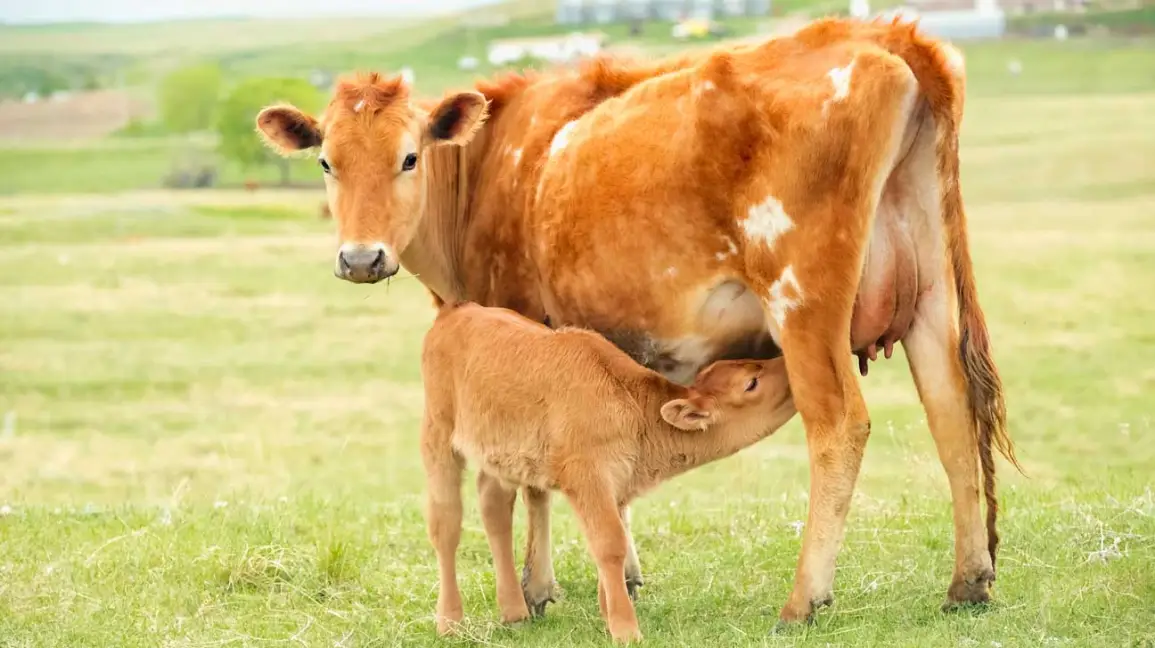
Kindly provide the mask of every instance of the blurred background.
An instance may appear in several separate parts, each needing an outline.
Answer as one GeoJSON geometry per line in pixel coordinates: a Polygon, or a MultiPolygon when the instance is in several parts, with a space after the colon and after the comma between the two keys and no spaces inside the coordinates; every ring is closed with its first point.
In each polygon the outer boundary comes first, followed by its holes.
{"type": "MultiPolygon", "coordinates": [[[[874,427],[839,566],[838,607],[798,642],[820,645],[1150,645],[1155,619],[1155,450],[1151,426],[1155,373],[1155,5],[1146,0],[521,0],[488,3],[465,0],[207,0],[200,2],[41,0],[0,6],[0,646],[431,645],[436,572],[421,518],[423,480],[415,439],[421,412],[419,343],[433,314],[427,294],[411,276],[373,287],[333,279],[333,231],[315,158],[282,161],[264,148],[253,130],[256,111],[275,100],[320,109],[337,75],[355,70],[403,72],[430,98],[501,70],[565,65],[602,51],[652,57],[692,47],[785,34],[822,15],[902,16],[963,49],[968,73],[962,178],[979,287],[1007,388],[1011,427],[1027,477],[1001,464],[1005,518],[997,596],[1008,603],[987,616],[938,616],[952,561],[949,492],[903,359],[875,364],[864,383],[874,427]]],[[[743,645],[760,641],[789,589],[806,511],[807,449],[797,420],[769,441],[664,486],[635,506],[634,526],[647,582],[639,608],[643,630],[654,645],[743,645]]],[[[569,596],[533,627],[513,631],[495,624],[488,551],[470,498],[460,565],[472,643],[601,645],[593,569],[569,510],[558,498],[554,528],[559,580],[569,596]]]]}
{"type": "Polygon", "coordinates": [[[285,186],[320,183],[309,162],[277,163],[251,136],[251,114],[274,97],[320,107],[337,74],[355,69],[408,70],[421,92],[432,95],[503,68],[565,62],[601,51],[662,54],[711,39],[753,39],[790,32],[812,16],[838,14],[918,16],[926,30],[966,45],[973,95],[1108,91],[1141,88],[1153,75],[1144,38],[1155,29],[1155,6],[1135,0],[918,0],[910,3],[826,0],[519,0],[504,3],[433,0],[429,2],[337,2],[322,9],[314,3],[243,0],[201,3],[152,3],[134,0],[95,3],[60,1],[6,4],[0,33],[0,143],[6,150],[0,165],[0,193],[118,191],[157,188],[239,188],[246,183],[285,186]]]}

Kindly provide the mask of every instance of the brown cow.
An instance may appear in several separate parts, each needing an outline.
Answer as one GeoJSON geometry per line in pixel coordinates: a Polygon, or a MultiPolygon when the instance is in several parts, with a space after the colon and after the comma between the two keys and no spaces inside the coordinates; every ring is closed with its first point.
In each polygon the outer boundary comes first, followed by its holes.
{"type": "Polygon", "coordinates": [[[436,550],[441,575],[436,617],[439,631],[446,634],[464,615],[456,579],[455,558],[462,525],[461,478],[466,459],[478,465],[479,503],[496,573],[497,598],[503,622],[527,619],[530,613],[515,573],[512,540],[512,512],[517,485],[564,492],[581,524],[598,569],[598,596],[602,614],[615,641],[642,638],[623,574],[628,542],[620,511],[629,501],[673,476],[732,454],[775,432],[795,414],[783,360],[717,362],[704,369],[688,389],[640,365],[600,335],[585,329],[551,329],[508,310],[460,302],[443,306],[424,340],[422,359],[425,405],[421,436],[421,450],[428,481],[426,514],[430,539],[436,550]]]}
{"type": "MultiPolygon", "coordinates": [[[[956,49],[923,36],[908,24],[826,19],[783,38],[645,67],[599,62],[573,74],[507,79],[448,97],[427,113],[412,103],[402,81],[371,75],[342,82],[320,122],[290,106],[269,107],[258,118],[259,129],[285,154],[318,146],[340,239],[336,273],[351,282],[379,281],[404,264],[442,301],[470,300],[508,307],[535,319],[598,329],[644,364],[683,384],[713,360],[738,357],[770,357],[781,347],[810,448],[811,501],[793,592],[780,615],[786,621],[806,619],[831,598],[835,561],[869,429],[867,409],[847,355],[870,358],[902,341],[951,488],[955,528],[955,566],[946,604],[988,601],[998,541],[993,446],[1014,462],[1002,391],[974,281],[958,178],[958,131],[963,109],[964,63],[956,49]],[[984,489],[987,506],[985,529],[978,489],[984,489]]],[[[549,599],[552,581],[545,494],[528,489],[530,518],[525,587],[530,603],[549,599]]]]}

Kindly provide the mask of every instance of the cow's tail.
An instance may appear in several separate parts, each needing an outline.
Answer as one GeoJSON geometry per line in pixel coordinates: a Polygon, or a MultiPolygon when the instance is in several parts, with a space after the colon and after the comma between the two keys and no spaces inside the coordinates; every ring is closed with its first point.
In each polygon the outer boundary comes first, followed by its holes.
{"type": "Polygon", "coordinates": [[[1013,442],[1008,434],[1003,384],[993,358],[989,332],[979,300],[973,269],[959,179],[958,136],[962,113],[963,74],[961,68],[961,55],[948,44],[923,42],[940,73],[937,80],[941,85],[932,95],[931,104],[936,123],[937,164],[943,190],[942,205],[948,253],[956,291],[959,333],[958,352],[965,380],[969,406],[973,418],[984,491],[989,554],[994,568],[999,540],[997,529],[998,507],[993,449],[997,449],[1021,473],[1022,469],[1015,455],[1013,442]]]}

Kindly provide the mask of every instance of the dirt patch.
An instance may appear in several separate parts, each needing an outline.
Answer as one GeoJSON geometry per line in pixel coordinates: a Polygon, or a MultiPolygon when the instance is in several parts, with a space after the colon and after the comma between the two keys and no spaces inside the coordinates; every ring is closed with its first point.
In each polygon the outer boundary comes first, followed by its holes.
{"type": "Polygon", "coordinates": [[[103,137],[123,127],[133,118],[143,118],[151,113],[151,105],[124,92],[107,90],[71,94],[60,98],[50,98],[31,103],[16,101],[0,101],[0,142],[86,139],[103,137]]]}

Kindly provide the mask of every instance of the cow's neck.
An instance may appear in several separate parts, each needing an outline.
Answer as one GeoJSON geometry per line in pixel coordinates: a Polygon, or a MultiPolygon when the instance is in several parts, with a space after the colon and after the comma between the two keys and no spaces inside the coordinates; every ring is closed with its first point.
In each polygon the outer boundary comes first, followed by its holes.
{"type": "Polygon", "coordinates": [[[426,154],[425,189],[426,202],[424,211],[413,239],[401,255],[401,261],[407,270],[413,274],[443,301],[453,303],[466,298],[460,273],[461,251],[464,234],[464,215],[468,186],[465,151],[462,147],[445,145],[431,148],[426,154]]]}

